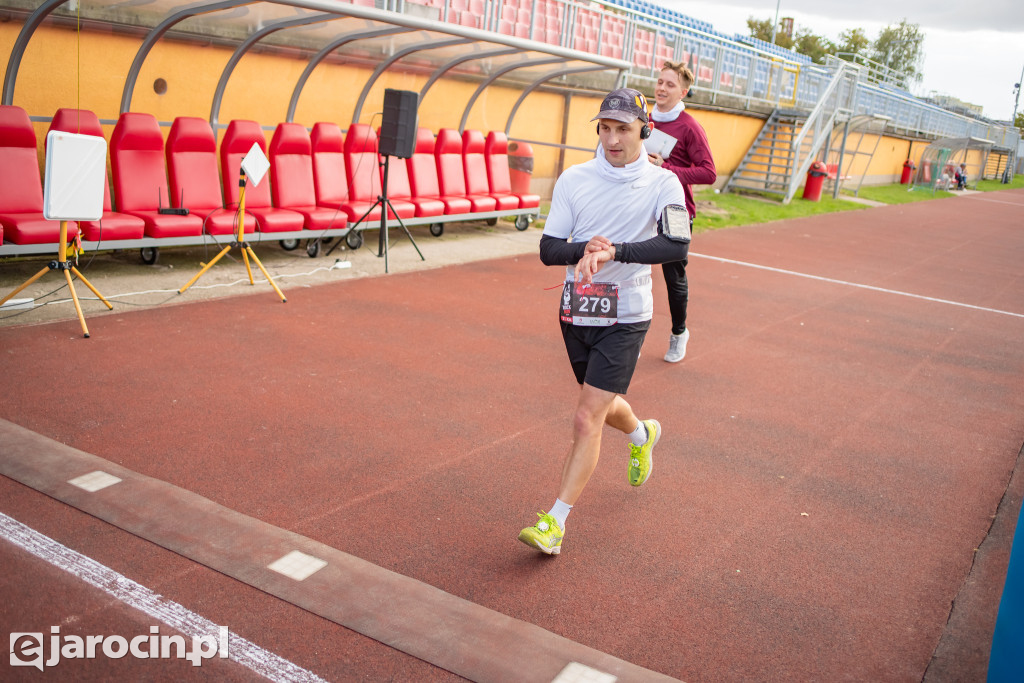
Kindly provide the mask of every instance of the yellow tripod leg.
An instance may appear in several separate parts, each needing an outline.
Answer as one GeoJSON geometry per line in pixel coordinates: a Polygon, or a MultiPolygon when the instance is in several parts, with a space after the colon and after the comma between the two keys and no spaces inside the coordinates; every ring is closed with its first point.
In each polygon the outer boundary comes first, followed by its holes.
{"type": "Polygon", "coordinates": [[[68,286],[72,296],[76,311],[82,327],[85,338],[89,338],[89,333],[81,306],[71,278],[71,274],[68,270],[64,270],[63,272],[66,278],[68,286]]]}
{"type": "MultiPolygon", "coordinates": [[[[248,254],[247,255],[248,248],[242,248],[242,256],[246,267],[249,280],[251,285],[255,285],[255,283],[250,264],[248,254]]],[[[255,256],[252,257],[255,259],[255,256]]]]}
{"type": "Polygon", "coordinates": [[[8,294],[7,296],[0,300],[0,305],[6,302],[45,274],[50,268],[47,266],[26,281],[20,286],[8,294]]]}
{"type": "Polygon", "coordinates": [[[250,247],[247,246],[245,250],[243,250],[243,254],[248,252],[257,265],[283,302],[287,301],[286,297],[283,294],[250,247]]]}
{"type": "Polygon", "coordinates": [[[80,273],[76,267],[72,266],[71,270],[111,311],[113,307],[112,304],[102,296],[96,288],[80,273]]]}
{"type": "Polygon", "coordinates": [[[178,291],[179,295],[183,293],[191,286],[206,272],[214,265],[231,249],[231,245],[226,246],[207,264],[185,285],[180,289],[178,291]]]}

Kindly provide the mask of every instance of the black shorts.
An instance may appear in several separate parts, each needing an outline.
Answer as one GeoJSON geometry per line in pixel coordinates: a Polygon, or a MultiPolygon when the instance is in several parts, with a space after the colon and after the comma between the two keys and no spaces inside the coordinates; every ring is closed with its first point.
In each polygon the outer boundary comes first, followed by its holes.
{"type": "Polygon", "coordinates": [[[599,389],[623,395],[628,389],[650,321],[637,323],[622,323],[604,327],[577,326],[561,322],[561,329],[568,356],[578,383],[585,383],[599,389]]]}

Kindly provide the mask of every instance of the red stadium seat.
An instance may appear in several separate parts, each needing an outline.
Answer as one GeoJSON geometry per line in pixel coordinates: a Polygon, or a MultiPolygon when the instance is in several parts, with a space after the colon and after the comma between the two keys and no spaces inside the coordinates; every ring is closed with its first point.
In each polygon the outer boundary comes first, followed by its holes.
{"type": "Polygon", "coordinates": [[[275,206],[298,212],[304,217],[305,230],[323,230],[331,228],[344,228],[347,224],[347,217],[336,207],[318,206],[314,180],[311,137],[305,127],[299,124],[286,122],[278,124],[270,145],[271,159],[272,195],[275,206]]]}
{"type": "MultiPolygon", "coordinates": [[[[503,132],[493,131],[488,134],[485,144],[484,151],[487,166],[487,173],[490,189],[493,194],[512,194],[508,158],[508,141],[506,136],[503,132]]],[[[516,195],[519,200],[518,208],[535,208],[540,206],[540,196],[535,194],[516,195]]]]}
{"type": "MultiPolygon", "coordinates": [[[[411,159],[403,159],[392,157],[389,162],[388,175],[388,198],[393,204],[397,201],[407,202],[413,204],[415,208],[414,217],[425,217],[440,216],[444,214],[445,206],[443,202],[436,198],[426,197],[413,197],[410,178],[409,163],[411,159]]],[[[434,162],[431,157],[430,162],[434,162]]]]}
{"type": "MultiPolygon", "coordinates": [[[[242,161],[255,143],[266,153],[266,144],[262,129],[257,122],[246,120],[232,120],[227,128],[220,148],[221,168],[227,209],[237,209],[240,198],[239,176],[242,161]]],[[[251,180],[247,181],[245,192],[245,211],[250,212],[256,217],[260,232],[288,232],[301,230],[304,224],[304,217],[300,214],[290,210],[273,207],[271,201],[270,178],[267,174],[257,186],[251,180]]]]}
{"type": "MultiPolygon", "coordinates": [[[[91,241],[139,239],[144,236],[145,226],[144,221],[138,217],[112,211],[111,196],[107,174],[105,168],[104,179],[103,215],[99,221],[83,221],[78,223],[83,239],[91,241]]],[[[101,125],[95,113],[91,111],[66,108],[61,108],[55,114],[48,129],[59,131],[104,138],[101,125]]]]}
{"type": "MultiPolygon", "coordinates": [[[[61,223],[45,219],[43,212],[43,191],[38,158],[36,136],[28,115],[22,108],[11,105],[0,105],[0,235],[6,242],[20,245],[58,243],[61,223]]],[[[73,223],[68,223],[68,238],[78,235],[78,227],[73,223]]]]}
{"type": "Polygon", "coordinates": [[[311,136],[314,185],[318,205],[337,209],[349,201],[348,186],[344,157],[344,137],[340,129],[335,123],[319,122],[314,125],[311,136]]]}
{"type": "MultiPolygon", "coordinates": [[[[192,213],[202,219],[204,232],[213,235],[236,234],[236,211],[224,209],[220,175],[218,167],[215,138],[211,126],[206,120],[195,117],[177,117],[173,123],[167,140],[166,153],[171,196],[192,213]]],[[[256,229],[256,219],[247,213],[244,231],[252,234],[256,229]]]]}
{"type": "Polygon", "coordinates": [[[407,163],[412,197],[419,199],[433,199],[442,202],[444,214],[451,215],[467,213],[471,212],[471,202],[464,197],[450,197],[441,195],[439,185],[437,165],[434,152],[435,148],[435,141],[433,133],[425,128],[418,128],[416,144],[414,153],[407,163]]]}
{"type": "MultiPolygon", "coordinates": [[[[473,130],[465,130],[462,137],[462,152],[466,197],[473,203],[474,211],[491,211],[502,208],[502,201],[490,194],[487,176],[486,165],[483,152],[484,138],[481,132],[473,130]]],[[[504,200],[505,208],[517,208],[518,200],[513,197],[506,196],[504,200]],[[516,207],[510,206],[514,200],[516,207]]]]}
{"type": "Polygon", "coordinates": [[[488,168],[484,152],[485,138],[480,131],[467,129],[463,133],[463,156],[467,187],[467,194],[470,198],[477,197],[492,197],[495,201],[494,210],[507,210],[519,208],[519,198],[510,192],[510,183],[508,191],[493,191],[490,186],[488,168]]]}
{"type": "Polygon", "coordinates": [[[194,215],[161,214],[157,209],[172,206],[168,188],[163,137],[156,119],[152,114],[127,112],[121,115],[114,129],[110,143],[110,154],[116,200],[120,212],[141,218],[145,224],[145,235],[152,238],[198,236],[202,234],[202,219],[194,215]]]}
{"type": "MultiPolygon", "coordinates": [[[[381,216],[379,205],[370,210],[382,192],[381,174],[379,164],[377,135],[368,124],[352,123],[347,132],[344,145],[345,162],[349,191],[349,201],[343,208],[347,213],[350,222],[358,221],[365,215],[365,221],[379,220],[381,216]]],[[[390,202],[400,218],[412,218],[415,213],[415,206],[407,201],[398,200],[390,202]]],[[[395,218],[390,210],[387,218],[395,218]]]]}
{"type": "MultiPolygon", "coordinates": [[[[439,132],[435,144],[435,156],[437,164],[439,187],[442,196],[449,197],[453,196],[464,197],[469,200],[472,212],[485,212],[495,210],[497,201],[487,195],[479,194],[472,196],[467,192],[465,168],[462,151],[462,139],[457,130],[446,128],[442,128],[439,132]]],[[[486,170],[482,168],[483,176],[482,180],[486,183],[486,170]]],[[[481,179],[477,177],[473,182],[478,186],[481,179]]]]}

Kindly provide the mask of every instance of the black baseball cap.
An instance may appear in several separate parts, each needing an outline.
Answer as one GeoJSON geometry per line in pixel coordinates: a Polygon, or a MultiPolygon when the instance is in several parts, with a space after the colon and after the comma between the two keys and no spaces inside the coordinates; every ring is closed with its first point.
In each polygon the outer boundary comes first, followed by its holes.
{"type": "Polygon", "coordinates": [[[645,124],[649,122],[647,101],[640,91],[630,88],[620,88],[609,93],[603,100],[600,111],[592,120],[611,119],[626,123],[631,123],[639,117],[645,124]]]}

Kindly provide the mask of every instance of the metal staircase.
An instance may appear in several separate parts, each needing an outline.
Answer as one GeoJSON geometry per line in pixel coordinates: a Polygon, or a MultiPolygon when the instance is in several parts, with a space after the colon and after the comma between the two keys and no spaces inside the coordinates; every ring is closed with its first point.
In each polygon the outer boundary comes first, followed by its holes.
{"type": "Polygon", "coordinates": [[[776,109],[771,114],[736,170],[725,184],[724,191],[750,190],[785,197],[788,190],[796,159],[793,142],[807,118],[806,112],[796,110],[776,109]]]}
{"type": "Polygon", "coordinates": [[[850,117],[859,67],[837,60],[833,77],[820,94],[816,106],[808,115],[798,110],[776,109],[772,113],[737,169],[726,183],[724,191],[749,190],[781,196],[783,203],[788,203],[795,194],[811,164],[830,140],[836,123],[843,117],[850,117]]]}

